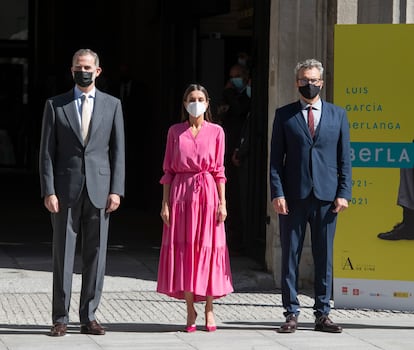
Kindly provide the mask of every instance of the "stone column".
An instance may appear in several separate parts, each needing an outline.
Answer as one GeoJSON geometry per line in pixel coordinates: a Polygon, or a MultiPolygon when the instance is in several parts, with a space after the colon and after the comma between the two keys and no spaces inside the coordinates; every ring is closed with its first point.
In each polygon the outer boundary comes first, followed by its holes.
{"type": "MultiPolygon", "coordinates": [[[[327,55],[328,0],[308,0],[304,1],[280,0],[272,0],[271,5],[269,64],[269,107],[268,111],[269,131],[269,147],[275,108],[294,101],[299,98],[295,84],[294,68],[297,62],[309,58],[315,58],[325,63],[327,55]]],[[[266,262],[268,270],[272,272],[277,286],[280,287],[280,246],[278,221],[269,199],[268,204],[268,214],[271,219],[267,229],[266,262]]],[[[300,287],[309,287],[313,280],[313,263],[310,246],[310,239],[309,234],[305,242],[300,269],[300,287]]]]}

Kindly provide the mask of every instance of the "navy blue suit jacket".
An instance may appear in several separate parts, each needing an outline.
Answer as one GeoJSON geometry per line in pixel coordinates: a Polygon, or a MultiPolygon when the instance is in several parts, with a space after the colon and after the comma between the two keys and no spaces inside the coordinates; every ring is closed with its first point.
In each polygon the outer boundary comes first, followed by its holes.
{"type": "Polygon", "coordinates": [[[277,197],[285,197],[287,201],[306,198],[313,191],[316,198],[325,201],[332,201],[336,198],[351,199],[352,176],[350,154],[350,142],[349,125],[345,109],[322,100],[322,111],[321,118],[313,141],[302,113],[301,103],[297,101],[277,109],[275,115],[272,134],[270,164],[270,178],[271,200],[277,197]]]}

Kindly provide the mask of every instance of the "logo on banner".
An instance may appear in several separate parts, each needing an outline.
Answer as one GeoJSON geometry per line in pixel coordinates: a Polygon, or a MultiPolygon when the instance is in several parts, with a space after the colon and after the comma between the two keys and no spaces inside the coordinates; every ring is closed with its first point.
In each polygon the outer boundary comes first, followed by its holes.
{"type": "Polygon", "coordinates": [[[349,258],[345,259],[345,261],[343,265],[343,268],[341,269],[346,270],[354,270],[352,263],[350,258],[348,257],[349,258]]]}

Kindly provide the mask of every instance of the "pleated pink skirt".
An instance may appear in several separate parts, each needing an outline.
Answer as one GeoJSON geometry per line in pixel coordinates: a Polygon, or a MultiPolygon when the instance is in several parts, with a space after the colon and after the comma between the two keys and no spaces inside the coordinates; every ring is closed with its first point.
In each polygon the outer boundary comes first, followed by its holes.
{"type": "Polygon", "coordinates": [[[158,270],[157,291],[178,299],[184,299],[184,292],[193,292],[195,301],[203,301],[208,296],[218,298],[233,292],[229,254],[227,249],[224,223],[219,223],[217,219],[218,197],[216,185],[212,176],[207,173],[184,173],[176,175],[170,187],[170,227],[164,225],[158,270]]]}

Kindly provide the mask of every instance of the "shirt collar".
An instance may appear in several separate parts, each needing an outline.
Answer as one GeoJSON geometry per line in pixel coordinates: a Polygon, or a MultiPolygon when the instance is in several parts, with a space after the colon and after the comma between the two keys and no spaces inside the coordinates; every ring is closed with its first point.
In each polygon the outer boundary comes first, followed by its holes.
{"type": "MultiPolygon", "coordinates": [[[[322,102],[320,98],[316,101],[316,103],[312,105],[312,108],[317,110],[321,110],[322,106],[322,102]]],[[[302,109],[307,109],[310,105],[301,99],[300,101],[302,109]]]]}
{"type": "MultiPolygon", "coordinates": [[[[74,95],[75,99],[81,98],[82,94],[84,94],[76,85],[74,88],[74,95]]],[[[96,89],[94,86],[93,89],[87,94],[91,97],[95,98],[96,90],[96,89]]]]}

